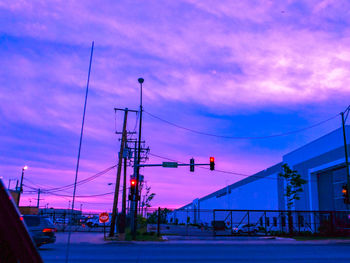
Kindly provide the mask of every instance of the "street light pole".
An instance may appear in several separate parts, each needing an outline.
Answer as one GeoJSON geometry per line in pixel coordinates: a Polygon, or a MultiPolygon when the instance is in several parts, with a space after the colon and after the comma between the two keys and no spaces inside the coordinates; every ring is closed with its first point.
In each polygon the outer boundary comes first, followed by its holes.
{"type": "MultiPolygon", "coordinates": [[[[346,168],[347,182],[347,189],[349,189],[350,183],[349,165],[348,156],[347,145],[346,134],[345,125],[344,112],[341,113],[342,121],[343,137],[344,141],[345,159],[346,168]]],[[[350,198],[349,190],[347,191],[348,199],[350,198]]],[[[347,110],[350,110],[349,106],[347,110]]],[[[349,206],[348,203],[347,206],[349,206]]]]}
{"type": "Polygon", "coordinates": [[[143,110],[142,101],[142,85],[144,81],[144,79],[143,78],[139,78],[138,81],[140,84],[140,115],[138,143],[137,161],[136,176],[136,183],[137,181],[135,192],[136,192],[134,217],[134,231],[132,231],[134,241],[136,239],[137,223],[137,208],[138,200],[139,192],[138,194],[139,182],[139,175],[140,167],[139,167],[141,155],[141,141],[142,121],[142,114],[143,110]]]}
{"type": "Polygon", "coordinates": [[[26,164],[22,169],[21,180],[20,185],[20,189],[18,194],[17,205],[18,206],[19,206],[20,200],[20,196],[23,191],[23,183],[24,171],[28,169],[28,167],[26,164]]]}

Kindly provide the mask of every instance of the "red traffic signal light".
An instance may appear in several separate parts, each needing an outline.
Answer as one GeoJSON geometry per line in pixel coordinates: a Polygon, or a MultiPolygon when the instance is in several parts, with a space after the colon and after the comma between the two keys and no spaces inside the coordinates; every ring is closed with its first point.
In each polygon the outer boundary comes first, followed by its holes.
{"type": "Polygon", "coordinates": [[[210,157],[210,170],[214,170],[215,168],[215,161],[214,157],[210,157]]]}
{"type": "Polygon", "coordinates": [[[137,180],[135,179],[131,179],[130,182],[130,186],[133,188],[135,188],[137,183],[137,180]]]}
{"type": "Polygon", "coordinates": [[[342,192],[345,196],[347,193],[347,191],[346,186],[343,186],[342,192]]]}
{"type": "Polygon", "coordinates": [[[344,202],[345,204],[349,204],[350,203],[349,200],[348,190],[348,186],[346,184],[342,186],[342,195],[343,193],[344,202]]]}

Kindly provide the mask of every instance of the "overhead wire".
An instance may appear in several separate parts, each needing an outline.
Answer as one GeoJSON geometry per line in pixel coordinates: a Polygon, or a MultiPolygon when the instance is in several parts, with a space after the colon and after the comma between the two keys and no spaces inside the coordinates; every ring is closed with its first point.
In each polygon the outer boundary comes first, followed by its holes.
{"type": "MultiPolygon", "coordinates": [[[[114,190],[113,192],[110,192],[98,194],[87,195],[75,196],[78,198],[86,198],[95,197],[104,196],[112,194],[114,194],[114,190]]],[[[59,194],[52,192],[41,192],[41,194],[53,195],[63,197],[71,197],[71,195],[70,194],[64,195],[66,194],[59,194]]],[[[25,184],[22,185],[28,188],[32,189],[32,191],[23,191],[26,193],[37,193],[39,189],[40,188],[35,188],[29,185],[25,184]]],[[[122,189],[118,191],[120,192],[124,191],[122,189]]]]}
{"type": "MultiPolygon", "coordinates": [[[[109,167],[104,170],[97,173],[89,177],[84,179],[77,182],[77,185],[81,185],[92,181],[101,176],[105,174],[116,167],[116,165],[112,165],[114,166],[109,167]]],[[[74,187],[74,182],[73,184],[69,184],[64,186],[51,188],[45,189],[46,188],[40,189],[44,192],[54,192],[63,191],[74,187]]]]}
{"type": "MultiPolygon", "coordinates": [[[[82,195],[80,196],[76,195],[76,198],[88,198],[97,197],[109,195],[114,194],[114,190],[113,192],[102,193],[100,194],[86,195],[82,195]]],[[[65,195],[53,193],[49,193],[56,196],[67,197],[71,197],[71,195],[65,195]]]]}
{"type": "Polygon", "coordinates": [[[229,136],[213,134],[200,131],[185,127],[174,123],[159,117],[145,110],[144,111],[145,113],[154,118],[170,125],[196,134],[213,137],[229,139],[238,139],[236,140],[243,139],[247,140],[256,139],[265,139],[279,137],[285,136],[298,133],[321,125],[339,116],[339,114],[333,116],[327,119],[314,124],[303,128],[287,132],[276,134],[264,136],[229,136]]]}

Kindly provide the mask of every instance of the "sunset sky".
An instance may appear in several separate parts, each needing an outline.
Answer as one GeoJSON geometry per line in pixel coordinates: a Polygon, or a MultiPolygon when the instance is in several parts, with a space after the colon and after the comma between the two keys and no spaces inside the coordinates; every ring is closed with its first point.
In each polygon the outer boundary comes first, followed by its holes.
{"type": "MultiPolygon", "coordinates": [[[[209,156],[215,156],[216,169],[234,172],[230,174],[196,168],[192,174],[187,167],[171,168],[142,168],[141,173],[156,196],[152,203],[154,207],[178,207],[183,205],[281,161],[283,155],[339,127],[342,121],[337,115],[350,104],[350,2],[346,0],[274,1],[215,1],[211,0],[121,1],[26,1],[0,0],[0,171],[6,186],[9,179],[20,179],[22,166],[26,165],[22,205],[36,204],[36,195],[27,192],[35,188],[46,189],[70,184],[74,181],[91,43],[95,43],[78,182],[116,164],[120,143],[114,131],[122,128],[122,113],[114,114],[114,107],[136,109],[139,105],[139,76],[144,78],[144,108],[146,112],[177,125],[204,133],[219,135],[218,137],[201,135],[167,124],[145,112],[143,116],[143,137],[152,154],[184,162],[193,157],[197,163],[209,162],[209,156]],[[330,120],[314,128],[286,136],[262,139],[224,138],[229,137],[263,137],[298,130],[329,119],[330,120]]],[[[115,169],[77,188],[78,197],[113,192],[116,173],[115,169]]],[[[99,211],[112,209],[112,194],[100,197],[76,199],[76,208],[83,204],[83,210],[99,211]]],[[[42,194],[41,206],[67,207],[72,193],[72,188],[56,193],[64,196],[42,194]]],[[[134,113],[129,114],[128,130],[133,130],[137,119],[134,113]]],[[[167,161],[151,155],[148,163],[167,161]]]]}

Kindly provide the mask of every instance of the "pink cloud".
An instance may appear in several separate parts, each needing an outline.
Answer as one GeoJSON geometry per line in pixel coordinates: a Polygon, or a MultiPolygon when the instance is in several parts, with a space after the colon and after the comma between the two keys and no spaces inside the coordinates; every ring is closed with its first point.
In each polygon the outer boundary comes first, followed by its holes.
{"type": "MultiPolygon", "coordinates": [[[[58,2],[3,1],[0,5],[3,14],[12,18],[2,22],[2,33],[6,35],[0,54],[4,70],[0,77],[0,100],[0,113],[9,123],[9,131],[2,138],[6,149],[14,155],[3,157],[5,165],[1,166],[7,179],[18,174],[19,167],[29,159],[31,163],[33,180],[49,186],[65,185],[73,181],[77,149],[91,40],[95,40],[95,47],[84,136],[80,179],[114,164],[119,142],[114,134],[114,107],[126,107],[137,109],[139,97],[138,77],[144,76],[144,105],[146,110],[187,127],[211,133],[237,135],[247,123],[235,123],[230,118],[220,119],[220,115],[229,116],[234,114],[248,116],[265,110],[276,113],[296,111],[306,123],[319,121],[342,108],[344,98],[349,97],[349,66],[350,60],[348,30],[342,28],[335,32],[329,18],[346,16],[340,9],[344,1],[308,1],[293,9],[293,1],[280,2],[264,1],[257,5],[251,1],[243,2],[175,1],[155,2],[134,6],[128,3],[96,5],[92,1],[63,3],[58,2]],[[56,131],[49,139],[43,136],[50,129],[56,131]],[[22,133],[13,133],[14,129],[23,126],[26,130],[22,133]],[[34,134],[36,138],[27,138],[24,134],[34,134]],[[314,104],[319,105],[316,112],[314,104]]],[[[250,142],[224,141],[200,137],[162,124],[144,114],[144,137],[154,153],[185,161],[194,156],[200,161],[213,154],[220,160],[218,167],[250,174],[278,162],[284,152],[314,138],[315,134],[302,136],[276,149],[250,142]]],[[[151,170],[144,172],[157,195],[153,205],[180,205],[240,179],[235,177],[198,170],[194,175],[186,170],[151,170]]],[[[115,177],[111,176],[94,185],[78,188],[81,194],[107,192],[106,184],[115,177]]],[[[96,210],[101,200],[110,202],[110,197],[86,201],[86,206],[96,210]]],[[[66,202],[64,198],[47,197],[50,203],[66,202]]],[[[248,134],[269,133],[259,126],[248,134]]],[[[129,130],[134,128],[135,116],[130,118],[129,130]]],[[[291,127],[275,126],[275,130],[287,130],[291,127]]],[[[121,119],[119,114],[116,126],[120,129],[121,119]]],[[[314,134],[324,132],[324,128],[314,134]]]]}

